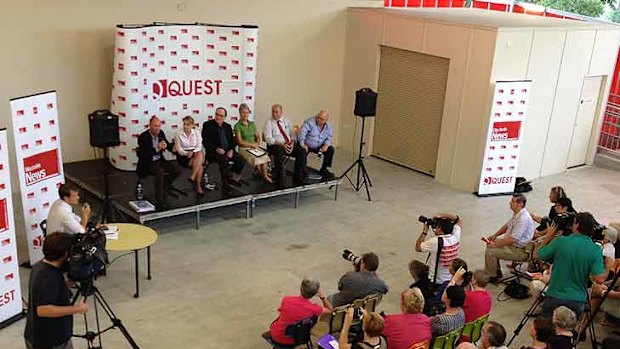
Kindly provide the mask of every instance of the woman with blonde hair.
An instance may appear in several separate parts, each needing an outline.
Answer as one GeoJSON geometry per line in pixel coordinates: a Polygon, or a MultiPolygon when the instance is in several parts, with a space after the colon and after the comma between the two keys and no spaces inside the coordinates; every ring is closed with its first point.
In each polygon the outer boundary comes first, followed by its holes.
{"type": "Polygon", "coordinates": [[[183,123],[183,128],[175,135],[174,149],[177,155],[177,162],[183,167],[190,168],[191,174],[188,179],[195,186],[197,194],[203,195],[203,191],[201,182],[203,174],[204,168],[203,168],[205,156],[203,147],[201,134],[195,128],[195,121],[191,116],[187,116],[182,119],[183,123]]]}
{"type": "Polygon", "coordinates": [[[378,313],[372,312],[366,312],[362,307],[362,320],[363,340],[360,342],[348,343],[349,329],[353,320],[354,310],[353,306],[347,310],[342,330],[339,337],[339,349],[387,349],[388,345],[386,339],[381,336],[382,331],[384,328],[384,320],[378,313]]]}
{"type": "Polygon", "coordinates": [[[430,318],[422,313],[425,303],[424,296],[419,288],[414,287],[404,290],[401,295],[400,307],[402,314],[385,315],[385,325],[382,333],[387,339],[389,349],[406,349],[415,344],[431,340],[431,322],[430,318]]]}
{"type": "Polygon", "coordinates": [[[239,107],[239,113],[240,119],[234,126],[234,132],[239,149],[239,153],[251,166],[255,168],[265,181],[272,183],[272,179],[269,174],[267,165],[270,160],[269,155],[264,151],[262,156],[256,156],[250,152],[250,150],[259,148],[259,146],[262,141],[262,135],[257,130],[255,123],[249,119],[250,114],[250,110],[247,104],[243,103],[239,107]]]}

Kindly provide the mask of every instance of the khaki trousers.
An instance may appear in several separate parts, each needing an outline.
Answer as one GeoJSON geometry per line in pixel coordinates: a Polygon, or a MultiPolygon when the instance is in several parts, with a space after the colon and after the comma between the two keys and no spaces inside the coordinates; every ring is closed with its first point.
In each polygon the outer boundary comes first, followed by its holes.
{"type": "Polygon", "coordinates": [[[498,277],[498,270],[500,270],[499,260],[505,260],[521,262],[528,260],[528,254],[525,250],[525,248],[521,248],[513,246],[506,246],[499,248],[491,248],[487,247],[485,253],[485,270],[493,277],[498,277]]]}

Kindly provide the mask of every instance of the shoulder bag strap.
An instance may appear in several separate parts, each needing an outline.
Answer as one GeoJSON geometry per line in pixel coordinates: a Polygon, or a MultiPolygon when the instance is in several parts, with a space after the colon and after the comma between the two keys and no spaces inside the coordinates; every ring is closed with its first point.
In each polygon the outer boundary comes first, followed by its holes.
{"type": "Polygon", "coordinates": [[[434,272],[433,284],[436,284],[438,268],[439,261],[440,259],[440,255],[442,251],[444,243],[443,237],[442,236],[438,236],[438,248],[436,256],[434,272]]]}

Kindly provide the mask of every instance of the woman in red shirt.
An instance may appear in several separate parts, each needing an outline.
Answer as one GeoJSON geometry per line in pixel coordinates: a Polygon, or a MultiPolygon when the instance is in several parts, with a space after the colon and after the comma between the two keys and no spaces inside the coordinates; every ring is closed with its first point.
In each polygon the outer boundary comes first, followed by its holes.
{"type": "Polygon", "coordinates": [[[431,335],[431,325],[430,318],[422,313],[425,301],[422,292],[416,287],[402,291],[400,307],[403,314],[385,315],[385,324],[382,333],[387,339],[389,349],[406,349],[410,347],[414,344],[428,340],[430,343],[431,335]]]}

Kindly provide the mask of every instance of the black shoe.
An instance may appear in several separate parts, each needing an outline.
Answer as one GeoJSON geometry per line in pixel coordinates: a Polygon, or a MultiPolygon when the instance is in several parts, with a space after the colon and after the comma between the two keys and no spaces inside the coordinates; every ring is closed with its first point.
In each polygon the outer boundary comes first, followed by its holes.
{"type": "Polygon", "coordinates": [[[308,182],[307,177],[302,176],[300,177],[295,177],[293,181],[294,185],[298,186],[300,185],[304,185],[308,184],[308,182]]]}
{"type": "Polygon", "coordinates": [[[330,180],[334,178],[335,178],[335,174],[326,169],[322,169],[320,172],[321,176],[322,176],[323,180],[330,180]]]}
{"type": "Polygon", "coordinates": [[[156,210],[160,212],[169,210],[170,209],[172,208],[170,207],[166,204],[157,204],[156,206],[156,210]]]}

